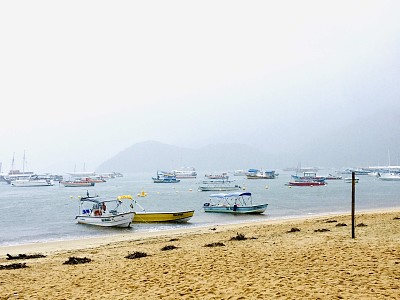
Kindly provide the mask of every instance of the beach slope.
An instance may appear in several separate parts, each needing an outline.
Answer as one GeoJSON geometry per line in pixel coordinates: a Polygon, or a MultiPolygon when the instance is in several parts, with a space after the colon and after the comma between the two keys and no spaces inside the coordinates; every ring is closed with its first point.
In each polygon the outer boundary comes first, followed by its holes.
{"type": "MultiPolygon", "coordinates": [[[[47,257],[40,258],[8,260],[6,255],[0,257],[0,299],[281,299],[400,299],[400,210],[390,212],[366,213],[357,215],[356,239],[351,238],[351,216],[334,216],[297,220],[199,228],[189,231],[173,231],[166,234],[143,236],[116,242],[112,241],[100,246],[68,247],[68,242],[58,244],[58,249],[41,245],[22,254],[32,254],[37,250],[47,257]],[[72,257],[91,260],[81,264],[65,264],[72,257]],[[6,269],[11,264],[25,264],[26,268],[6,269]]],[[[15,252],[9,254],[16,256],[27,248],[21,247],[7,248],[15,252]]]]}

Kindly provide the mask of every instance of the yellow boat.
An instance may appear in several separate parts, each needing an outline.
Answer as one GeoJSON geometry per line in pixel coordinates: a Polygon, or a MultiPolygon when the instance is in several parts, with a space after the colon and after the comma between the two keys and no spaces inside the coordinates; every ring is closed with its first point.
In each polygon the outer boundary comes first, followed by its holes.
{"type": "Polygon", "coordinates": [[[194,213],[194,209],[189,211],[167,212],[135,212],[135,217],[133,218],[133,222],[139,222],[143,223],[152,222],[175,222],[179,223],[182,222],[186,222],[190,220],[194,213]]]}

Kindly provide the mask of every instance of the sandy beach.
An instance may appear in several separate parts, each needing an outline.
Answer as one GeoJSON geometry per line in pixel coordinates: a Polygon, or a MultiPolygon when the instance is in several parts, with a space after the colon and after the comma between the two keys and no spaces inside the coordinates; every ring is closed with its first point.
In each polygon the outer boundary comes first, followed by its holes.
{"type": "Polygon", "coordinates": [[[400,210],[393,211],[356,214],[356,239],[351,239],[351,217],[347,215],[222,226],[134,235],[117,236],[106,240],[96,239],[47,243],[0,248],[0,299],[279,299],[400,299],[400,210]],[[13,256],[41,254],[46,257],[8,260],[7,253],[13,256]],[[91,260],[81,264],[64,264],[72,257],[91,260]],[[10,264],[25,264],[26,268],[8,269],[10,264]],[[141,254],[147,256],[135,258],[141,254]]]}

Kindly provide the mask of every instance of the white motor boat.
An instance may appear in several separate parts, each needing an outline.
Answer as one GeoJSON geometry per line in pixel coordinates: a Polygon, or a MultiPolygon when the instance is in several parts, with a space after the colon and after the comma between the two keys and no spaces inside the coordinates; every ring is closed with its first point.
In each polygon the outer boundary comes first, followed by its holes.
{"type": "Polygon", "coordinates": [[[133,221],[135,213],[128,208],[123,205],[122,199],[127,199],[125,198],[118,197],[115,199],[105,199],[98,196],[91,197],[90,196],[80,198],[80,204],[79,208],[80,214],[76,218],[77,222],[81,224],[85,224],[106,227],[129,227],[133,221]]]}
{"type": "Polygon", "coordinates": [[[378,176],[379,179],[385,181],[400,181],[400,173],[379,173],[378,176]]]}

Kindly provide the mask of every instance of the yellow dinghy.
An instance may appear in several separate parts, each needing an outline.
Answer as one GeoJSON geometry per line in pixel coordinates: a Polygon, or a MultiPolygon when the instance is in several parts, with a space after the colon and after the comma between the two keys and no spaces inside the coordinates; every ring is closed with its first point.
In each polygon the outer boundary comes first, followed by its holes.
{"type": "Polygon", "coordinates": [[[133,222],[139,222],[143,223],[152,222],[172,222],[181,223],[189,221],[192,216],[193,216],[195,210],[191,210],[189,211],[167,212],[135,212],[135,217],[133,218],[133,222]]]}

